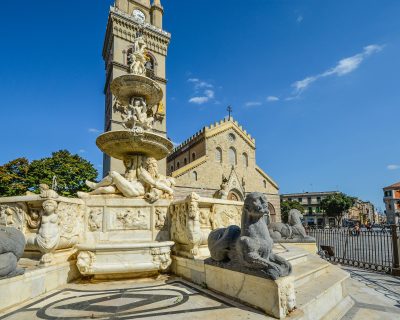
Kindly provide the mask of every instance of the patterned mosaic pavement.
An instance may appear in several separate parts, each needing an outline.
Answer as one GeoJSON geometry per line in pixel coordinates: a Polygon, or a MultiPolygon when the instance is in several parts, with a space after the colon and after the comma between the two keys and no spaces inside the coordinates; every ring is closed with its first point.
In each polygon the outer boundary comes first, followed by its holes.
{"type": "Polygon", "coordinates": [[[55,291],[9,313],[0,317],[1,320],[47,319],[51,320],[60,319],[168,319],[224,319],[229,313],[229,319],[266,319],[266,317],[257,312],[225,299],[221,299],[216,296],[202,292],[181,281],[140,283],[129,281],[127,282],[113,282],[93,284],[71,284],[60,290],[55,291]]]}

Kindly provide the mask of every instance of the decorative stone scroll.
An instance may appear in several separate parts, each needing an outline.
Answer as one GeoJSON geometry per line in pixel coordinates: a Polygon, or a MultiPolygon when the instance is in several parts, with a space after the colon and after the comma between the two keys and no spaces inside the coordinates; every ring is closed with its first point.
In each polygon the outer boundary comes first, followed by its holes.
{"type": "Polygon", "coordinates": [[[173,250],[175,254],[185,257],[192,258],[209,254],[207,246],[207,239],[210,232],[215,229],[229,226],[231,224],[240,224],[241,211],[242,203],[225,200],[209,198],[202,198],[194,192],[184,200],[180,200],[172,203],[169,210],[170,226],[170,237],[175,243],[173,250]]]}

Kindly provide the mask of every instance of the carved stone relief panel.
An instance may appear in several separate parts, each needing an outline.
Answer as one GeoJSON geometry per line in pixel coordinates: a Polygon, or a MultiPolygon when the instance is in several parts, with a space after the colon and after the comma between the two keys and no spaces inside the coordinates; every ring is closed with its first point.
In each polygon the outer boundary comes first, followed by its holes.
{"type": "Polygon", "coordinates": [[[27,208],[25,204],[21,203],[10,203],[8,204],[0,205],[0,225],[4,226],[13,227],[23,232],[24,232],[26,227],[25,222],[25,217],[27,212],[27,208]]]}
{"type": "Polygon", "coordinates": [[[150,208],[110,208],[109,211],[111,223],[110,230],[150,230],[150,208]]]}
{"type": "Polygon", "coordinates": [[[205,228],[207,227],[211,227],[210,217],[211,215],[210,208],[200,208],[200,219],[201,227],[205,228]]]}
{"type": "Polygon", "coordinates": [[[166,231],[168,228],[167,222],[167,218],[168,208],[164,207],[166,208],[156,208],[155,211],[155,229],[158,230],[166,231]]]}
{"type": "Polygon", "coordinates": [[[211,216],[212,229],[214,230],[218,228],[227,227],[231,225],[235,225],[240,226],[241,220],[241,211],[238,207],[230,205],[226,205],[214,204],[212,208],[212,218],[211,216]]]}
{"type": "Polygon", "coordinates": [[[59,218],[60,236],[66,240],[76,242],[80,235],[83,234],[84,223],[83,219],[85,208],[83,205],[74,204],[70,203],[60,202],[58,205],[57,211],[59,218]]]}
{"type": "Polygon", "coordinates": [[[103,207],[93,207],[89,209],[88,224],[88,229],[93,232],[100,231],[102,230],[103,216],[103,207]]]}

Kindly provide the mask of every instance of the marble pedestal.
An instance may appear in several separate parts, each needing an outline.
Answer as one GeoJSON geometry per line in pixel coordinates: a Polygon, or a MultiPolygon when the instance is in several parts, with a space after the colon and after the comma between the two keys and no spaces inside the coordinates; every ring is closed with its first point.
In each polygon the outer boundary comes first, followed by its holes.
{"type": "Polygon", "coordinates": [[[171,247],[175,244],[169,238],[167,215],[170,200],[160,200],[151,204],[142,199],[131,199],[115,196],[92,196],[84,200],[87,207],[86,220],[86,227],[84,239],[76,248],[78,252],[77,261],[78,268],[82,275],[108,279],[123,278],[134,278],[148,276],[167,271],[171,263],[171,247]]]}
{"type": "Polygon", "coordinates": [[[317,255],[291,244],[274,244],[274,252],[292,263],[293,273],[288,277],[284,277],[275,281],[213,266],[206,263],[207,257],[191,259],[178,256],[172,256],[172,272],[192,282],[205,287],[263,311],[267,314],[279,319],[285,318],[303,320],[318,320],[322,319],[339,320],[354,304],[345,287],[345,283],[349,277],[348,273],[333,265],[323,260],[317,255]],[[294,311],[293,306],[297,307],[294,311]]]}

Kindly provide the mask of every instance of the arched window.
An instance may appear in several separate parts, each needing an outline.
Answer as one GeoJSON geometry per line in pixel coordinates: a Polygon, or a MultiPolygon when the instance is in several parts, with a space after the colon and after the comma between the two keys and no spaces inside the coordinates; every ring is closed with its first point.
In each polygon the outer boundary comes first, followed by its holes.
{"type": "Polygon", "coordinates": [[[197,181],[198,177],[198,175],[196,171],[193,171],[192,174],[192,179],[195,181],[197,181]]]}
{"type": "Polygon", "coordinates": [[[174,170],[174,166],[172,164],[170,168],[171,170],[172,173],[174,170]]]}
{"type": "Polygon", "coordinates": [[[267,188],[267,184],[266,180],[263,180],[264,189],[265,188],[267,188]]]}
{"type": "Polygon", "coordinates": [[[178,160],[176,167],[177,165],[177,169],[181,168],[180,167],[180,162],[178,160]]]}
{"type": "Polygon", "coordinates": [[[232,146],[230,149],[229,147],[229,162],[231,165],[235,165],[237,164],[237,160],[236,151],[232,146]]]}
{"type": "Polygon", "coordinates": [[[184,165],[187,165],[187,158],[184,158],[184,165]]]}
{"type": "Polygon", "coordinates": [[[248,157],[247,153],[243,153],[242,155],[243,165],[244,167],[248,167],[248,157]]]}
{"type": "Polygon", "coordinates": [[[217,147],[215,152],[215,156],[216,162],[221,163],[222,163],[222,149],[219,147],[217,147]]]}
{"type": "Polygon", "coordinates": [[[273,205],[269,202],[268,203],[268,208],[270,215],[270,222],[276,222],[276,211],[273,205]]]}
{"type": "Polygon", "coordinates": [[[196,159],[196,155],[194,151],[192,154],[192,161],[195,161],[196,159]]]}
{"type": "Polygon", "coordinates": [[[146,55],[146,60],[147,60],[145,64],[146,72],[146,76],[150,78],[154,79],[156,75],[156,67],[157,63],[154,56],[149,52],[147,52],[146,55]]]}

